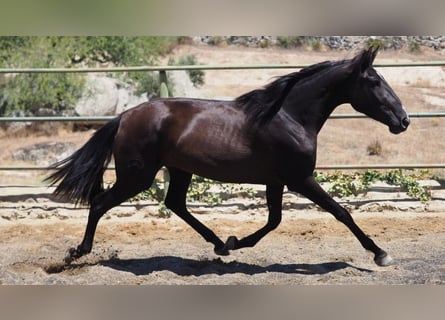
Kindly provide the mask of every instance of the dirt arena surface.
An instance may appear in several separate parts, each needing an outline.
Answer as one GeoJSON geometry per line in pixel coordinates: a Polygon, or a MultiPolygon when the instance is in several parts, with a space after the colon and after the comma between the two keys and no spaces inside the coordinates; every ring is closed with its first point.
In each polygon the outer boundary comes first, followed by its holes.
{"type": "MultiPolygon", "coordinates": [[[[157,207],[155,203],[127,203],[108,212],[99,224],[92,253],[67,266],[62,263],[66,249],[79,243],[83,235],[87,214],[87,209],[76,209],[72,205],[54,202],[48,197],[51,189],[37,188],[32,195],[20,193],[20,188],[1,188],[0,240],[2,247],[0,254],[0,284],[180,284],[184,285],[209,284],[242,284],[246,285],[275,284],[304,284],[313,285],[338,284],[445,284],[445,192],[436,189],[430,204],[423,204],[409,199],[400,194],[393,194],[395,201],[376,201],[376,192],[362,197],[357,201],[345,202],[357,223],[383,248],[395,259],[394,264],[388,267],[379,267],[374,264],[371,254],[365,251],[349,231],[332,217],[297,195],[285,193],[283,221],[280,226],[258,243],[256,247],[232,251],[230,256],[220,257],[213,253],[213,247],[176,216],[167,219],[156,217],[157,207]]],[[[264,200],[258,198],[254,200],[232,199],[215,208],[193,203],[190,208],[197,218],[206,223],[223,239],[235,234],[239,238],[256,230],[265,223],[267,216],[264,200]]]]}

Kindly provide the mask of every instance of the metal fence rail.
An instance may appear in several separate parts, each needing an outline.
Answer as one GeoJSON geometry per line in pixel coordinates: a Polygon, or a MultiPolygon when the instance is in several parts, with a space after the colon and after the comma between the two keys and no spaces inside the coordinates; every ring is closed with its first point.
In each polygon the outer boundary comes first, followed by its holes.
{"type": "MultiPolygon", "coordinates": [[[[126,67],[98,68],[34,68],[10,69],[0,68],[0,74],[48,73],[103,73],[126,72],[149,72],[158,71],[160,74],[161,90],[161,97],[169,96],[166,90],[166,71],[193,70],[241,70],[264,69],[300,69],[309,66],[308,64],[269,64],[267,65],[199,65],[177,66],[148,66],[126,67]]],[[[388,164],[376,165],[372,164],[362,165],[326,165],[316,166],[320,170],[349,170],[372,169],[441,169],[445,168],[445,163],[443,164],[388,164]]],[[[115,118],[113,116],[75,117],[46,116],[40,117],[0,117],[0,122],[43,122],[47,121],[64,122],[105,122],[115,118]]],[[[422,67],[445,66],[445,61],[434,61],[430,62],[394,63],[374,64],[374,67],[380,68],[391,67],[422,67]]],[[[44,166],[16,166],[0,165],[0,170],[49,170],[44,166]]],[[[445,117],[445,111],[441,112],[432,112],[408,113],[411,118],[445,117]]],[[[366,118],[365,114],[353,113],[351,114],[332,114],[329,119],[351,119],[366,118]]]]}
{"type": "MultiPolygon", "coordinates": [[[[76,116],[72,117],[54,116],[44,116],[40,117],[0,117],[0,122],[47,122],[51,121],[58,122],[105,122],[113,119],[116,116],[96,116],[86,117],[76,116]]],[[[431,112],[409,113],[410,118],[422,118],[441,117],[445,117],[445,111],[441,112],[431,112]]],[[[353,119],[368,118],[367,115],[356,113],[346,114],[332,114],[328,119],[353,119]]]]}
{"type": "MultiPolygon", "coordinates": [[[[0,68],[0,74],[10,73],[99,73],[132,72],[155,71],[204,70],[241,70],[264,69],[301,69],[310,66],[310,64],[260,64],[256,65],[194,65],[168,66],[146,66],[124,67],[94,68],[0,68]]],[[[392,63],[378,63],[372,65],[377,68],[396,67],[422,67],[445,66],[445,61],[433,61],[429,62],[392,63]]]]}

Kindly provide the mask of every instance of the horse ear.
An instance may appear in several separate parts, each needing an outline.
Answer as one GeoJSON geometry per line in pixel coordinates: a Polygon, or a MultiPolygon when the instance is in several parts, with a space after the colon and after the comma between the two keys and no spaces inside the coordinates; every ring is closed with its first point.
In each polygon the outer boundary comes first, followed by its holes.
{"type": "Polygon", "coordinates": [[[355,69],[361,73],[365,72],[367,69],[371,67],[378,52],[378,47],[371,47],[366,50],[362,51],[359,55],[352,59],[352,63],[355,69]]]}
{"type": "Polygon", "coordinates": [[[377,55],[379,49],[380,48],[376,46],[374,47],[370,47],[372,48],[368,49],[370,52],[370,65],[368,66],[372,66],[372,65],[377,55]]]}

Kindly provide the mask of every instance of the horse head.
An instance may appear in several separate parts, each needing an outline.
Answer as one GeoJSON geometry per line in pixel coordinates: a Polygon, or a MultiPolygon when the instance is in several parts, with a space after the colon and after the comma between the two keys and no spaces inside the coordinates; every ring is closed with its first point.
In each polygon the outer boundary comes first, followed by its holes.
{"type": "Polygon", "coordinates": [[[364,51],[351,60],[350,65],[352,72],[352,84],[349,95],[350,97],[350,102],[354,109],[388,126],[390,131],[395,134],[405,131],[410,124],[410,120],[405,108],[399,98],[383,77],[374,69],[372,65],[379,49],[370,48],[364,51]]]}

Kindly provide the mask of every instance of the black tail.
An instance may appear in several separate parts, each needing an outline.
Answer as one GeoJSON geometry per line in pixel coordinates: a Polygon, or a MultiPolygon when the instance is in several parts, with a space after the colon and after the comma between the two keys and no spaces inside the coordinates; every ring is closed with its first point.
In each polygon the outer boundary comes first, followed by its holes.
{"type": "Polygon", "coordinates": [[[69,157],[50,166],[49,170],[58,170],[47,177],[44,181],[50,181],[52,186],[59,182],[54,192],[55,196],[62,196],[78,204],[90,204],[95,195],[103,191],[103,174],[111,159],[113,143],[119,126],[120,119],[119,117],[112,120],[95,132],[87,143],[69,157]]]}

